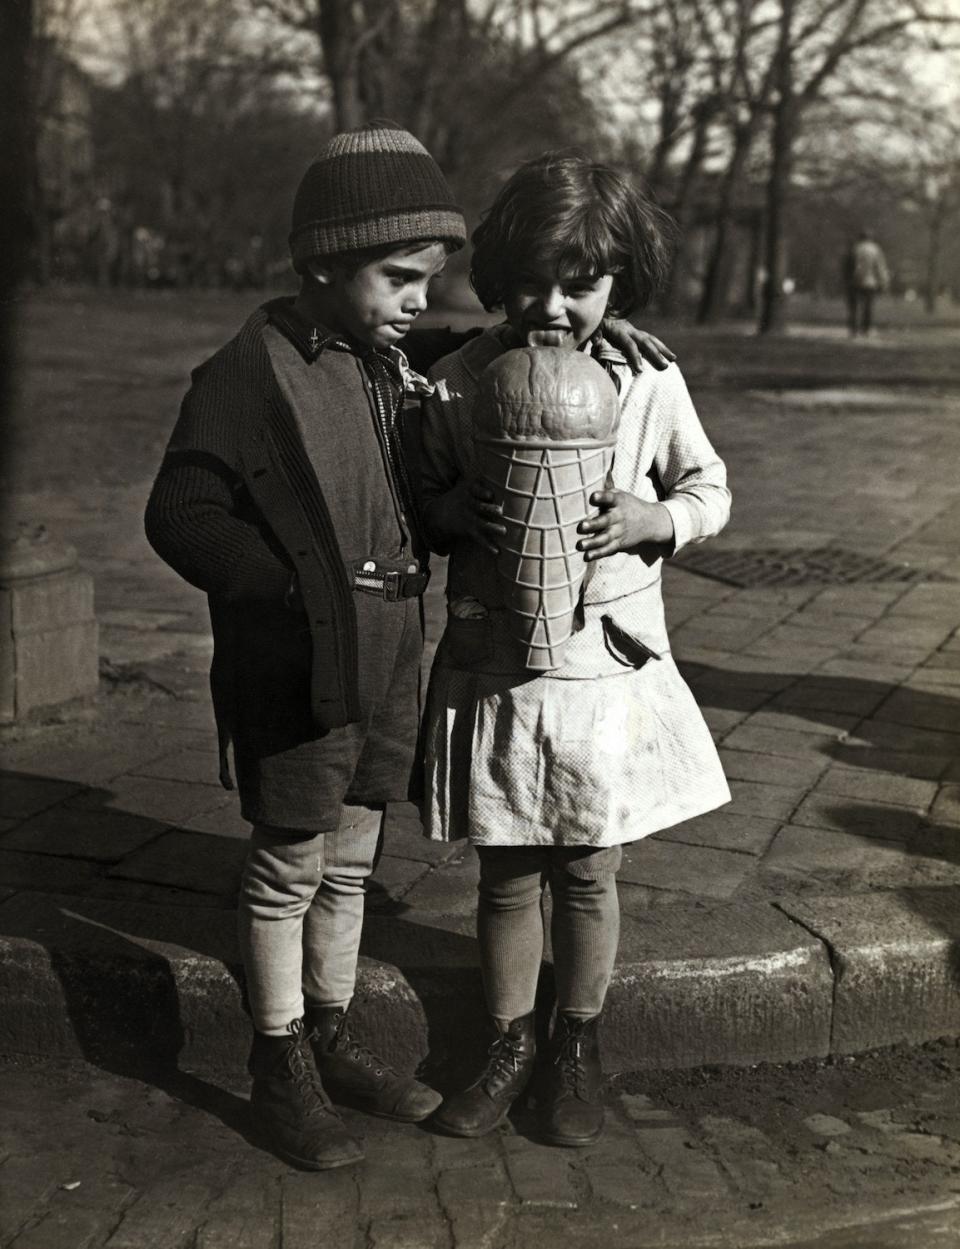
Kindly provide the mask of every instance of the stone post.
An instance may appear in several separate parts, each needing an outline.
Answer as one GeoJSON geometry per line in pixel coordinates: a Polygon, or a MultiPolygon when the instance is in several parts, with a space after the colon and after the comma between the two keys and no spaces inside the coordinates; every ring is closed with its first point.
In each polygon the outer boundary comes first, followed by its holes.
{"type": "Polygon", "coordinates": [[[98,628],[93,610],[93,578],[78,567],[74,548],[50,542],[43,526],[20,525],[15,533],[0,538],[0,725],[17,724],[40,718],[68,704],[81,704],[96,695],[98,680],[98,628]]]}

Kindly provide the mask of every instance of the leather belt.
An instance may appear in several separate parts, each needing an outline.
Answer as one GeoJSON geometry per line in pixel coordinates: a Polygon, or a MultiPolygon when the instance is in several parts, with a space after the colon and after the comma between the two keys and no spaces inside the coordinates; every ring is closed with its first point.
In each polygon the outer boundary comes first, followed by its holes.
{"type": "Polygon", "coordinates": [[[367,559],[352,562],[347,568],[352,574],[353,588],[359,592],[373,594],[387,601],[394,601],[417,597],[425,593],[430,577],[430,570],[420,570],[416,563],[400,562],[367,559]]]}

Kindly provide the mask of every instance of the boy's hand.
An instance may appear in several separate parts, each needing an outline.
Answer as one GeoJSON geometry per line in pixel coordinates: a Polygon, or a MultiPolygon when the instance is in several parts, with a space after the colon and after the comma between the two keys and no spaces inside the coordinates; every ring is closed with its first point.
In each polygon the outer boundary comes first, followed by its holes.
{"type": "Polygon", "coordinates": [[[644,359],[648,360],[657,370],[662,370],[677,359],[676,354],[655,336],[639,329],[626,319],[604,318],[601,327],[604,336],[614,346],[623,353],[631,370],[637,374],[642,372],[644,359]]]}
{"type": "Polygon", "coordinates": [[[590,499],[591,504],[601,509],[600,515],[582,522],[578,528],[579,533],[591,535],[577,542],[577,548],[584,552],[585,561],[592,561],[635,548],[642,543],[668,543],[674,539],[673,523],[669,510],[659,503],[648,503],[622,490],[610,489],[593,493],[590,499]]]}
{"type": "Polygon", "coordinates": [[[502,507],[494,501],[494,495],[491,489],[478,480],[461,479],[457,485],[438,501],[439,519],[444,530],[451,536],[471,538],[493,554],[499,554],[497,539],[506,535],[506,528],[502,522],[502,507]]]}

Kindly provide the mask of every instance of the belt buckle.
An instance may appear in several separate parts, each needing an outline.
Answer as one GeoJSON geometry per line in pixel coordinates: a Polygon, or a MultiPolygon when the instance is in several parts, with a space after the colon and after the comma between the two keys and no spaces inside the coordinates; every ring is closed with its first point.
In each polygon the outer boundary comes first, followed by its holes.
{"type": "Polygon", "coordinates": [[[384,572],[383,583],[383,596],[386,601],[397,601],[400,596],[400,573],[395,570],[384,572]]]}

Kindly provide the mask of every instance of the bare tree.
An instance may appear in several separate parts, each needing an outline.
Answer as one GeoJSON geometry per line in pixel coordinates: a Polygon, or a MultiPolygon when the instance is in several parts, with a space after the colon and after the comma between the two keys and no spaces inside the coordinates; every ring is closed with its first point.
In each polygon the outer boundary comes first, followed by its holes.
{"type": "Polygon", "coordinates": [[[97,96],[98,171],[111,199],[133,224],[149,226],[163,234],[171,254],[177,252],[180,281],[208,281],[215,277],[225,253],[235,244],[230,230],[251,232],[256,215],[250,203],[267,170],[271,184],[284,166],[283,151],[297,134],[296,115],[284,106],[277,86],[279,75],[291,68],[284,51],[265,47],[250,38],[241,9],[212,0],[113,0],[102,28],[102,37],[110,42],[115,83],[97,96]],[[289,138],[277,140],[281,121],[291,129],[289,138]]]}
{"type": "Polygon", "coordinates": [[[960,254],[953,225],[960,210],[957,166],[960,152],[960,129],[956,120],[960,101],[945,90],[949,77],[945,58],[922,57],[905,62],[901,48],[878,47],[849,61],[808,109],[795,149],[795,186],[790,217],[791,273],[803,287],[814,292],[836,289],[841,283],[841,258],[853,237],[864,227],[872,228],[887,250],[895,286],[903,290],[923,291],[929,304],[937,288],[956,279],[951,268],[960,254]]]}
{"type": "Polygon", "coordinates": [[[711,231],[699,309],[700,320],[713,320],[725,307],[732,263],[734,228],[741,193],[756,140],[766,123],[772,82],[771,51],[775,41],[775,24],[770,5],[763,0],[662,0],[657,10],[638,24],[631,49],[636,62],[629,80],[638,90],[636,114],[639,123],[654,104],[656,120],[648,161],[641,159],[638,142],[625,143],[626,154],[632,157],[678,222],[680,244],[663,304],[673,306],[685,256],[684,238],[690,226],[709,215],[711,231]]]}
{"type": "Polygon", "coordinates": [[[30,253],[35,280],[46,282],[52,274],[55,229],[70,209],[68,182],[77,183],[77,168],[66,178],[68,164],[83,164],[83,130],[88,120],[88,102],[82,82],[83,76],[75,61],[78,45],[76,32],[88,10],[87,0],[35,0],[28,6],[17,3],[12,7],[21,12],[27,7],[31,15],[28,45],[21,53],[28,78],[28,94],[22,106],[21,128],[29,153],[25,189],[32,228],[30,253]]]}
{"type": "Polygon", "coordinates": [[[527,109],[559,71],[569,84],[577,55],[614,32],[633,28],[641,16],[656,11],[659,0],[432,0],[249,0],[254,12],[267,16],[292,34],[311,39],[318,63],[329,85],[333,127],[349,129],[381,113],[412,127],[448,170],[473,156],[464,140],[468,130],[491,126],[502,131],[499,120],[513,117],[521,104],[527,109]]]}
{"type": "Polygon", "coordinates": [[[925,116],[922,123],[908,127],[911,149],[909,158],[890,170],[890,179],[901,199],[912,211],[913,219],[920,224],[922,287],[926,311],[932,315],[937,309],[938,297],[944,284],[944,256],[948,243],[956,240],[956,225],[960,219],[960,127],[955,106],[925,116]]]}
{"type": "Polygon", "coordinates": [[[928,11],[918,0],[789,0],[778,0],[778,37],[775,58],[775,80],[770,137],[770,169],[767,186],[765,266],[767,275],[758,324],[760,334],[783,330],[786,318],[783,290],[785,263],[785,219],[790,201],[794,156],[805,114],[844,64],[858,55],[881,46],[907,49],[936,32],[956,26],[957,18],[949,13],[928,11]]]}
{"type": "Polygon", "coordinates": [[[699,28],[709,52],[713,85],[712,98],[718,103],[715,113],[724,126],[728,147],[727,163],[720,178],[714,217],[714,233],[697,313],[699,323],[712,322],[725,310],[731,267],[731,241],[735,208],[753,146],[764,121],[774,81],[776,60],[769,52],[771,44],[771,20],[761,0],[734,0],[709,7],[698,5],[699,28]]]}
{"type": "Polygon", "coordinates": [[[736,220],[743,215],[746,178],[760,175],[765,182],[764,259],[768,276],[763,292],[761,327],[765,332],[782,324],[785,233],[790,207],[796,154],[810,110],[848,67],[861,64],[867,79],[879,85],[888,71],[870,61],[880,49],[900,56],[923,41],[926,32],[943,29],[948,17],[919,8],[916,0],[671,0],[664,0],[657,16],[646,23],[652,43],[638,42],[645,80],[645,100],[657,105],[659,124],[647,170],[652,180],[668,197],[682,230],[690,223],[690,202],[710,206],[709,246],[697,314],[699,321],[712,322],[726,310],[733,263],[736,220]],[[761,161],[760,139],[769,139],[761,161]]]}
{"type": "MultiPolygon", "coordinates": [[[[684,241],[697,210],[696,196],[707,161],[717,157],[716,119],[722,103],[716,89],[718,68],[700,31],[701,0],[663,0],[661,6],[636,27],[625,49],[622,37],[617,34],[609,43],[622,53],[610,67],[621,85],[620,105],[626,97],[633,97],[636,123],[624,126],[618,154],[622,162],[642,172],[653,194],[670,212],[676,224],[676,245],[669,273],[660,296],[661,308],[670,313],[676,308],[686,264],[684,241]],[[644,129],[643,119],[651,104],[655,106],[655,121],[644,129]]],[[[606,73],[602,65],[595,77],[600,78],[606,73]]]]}

